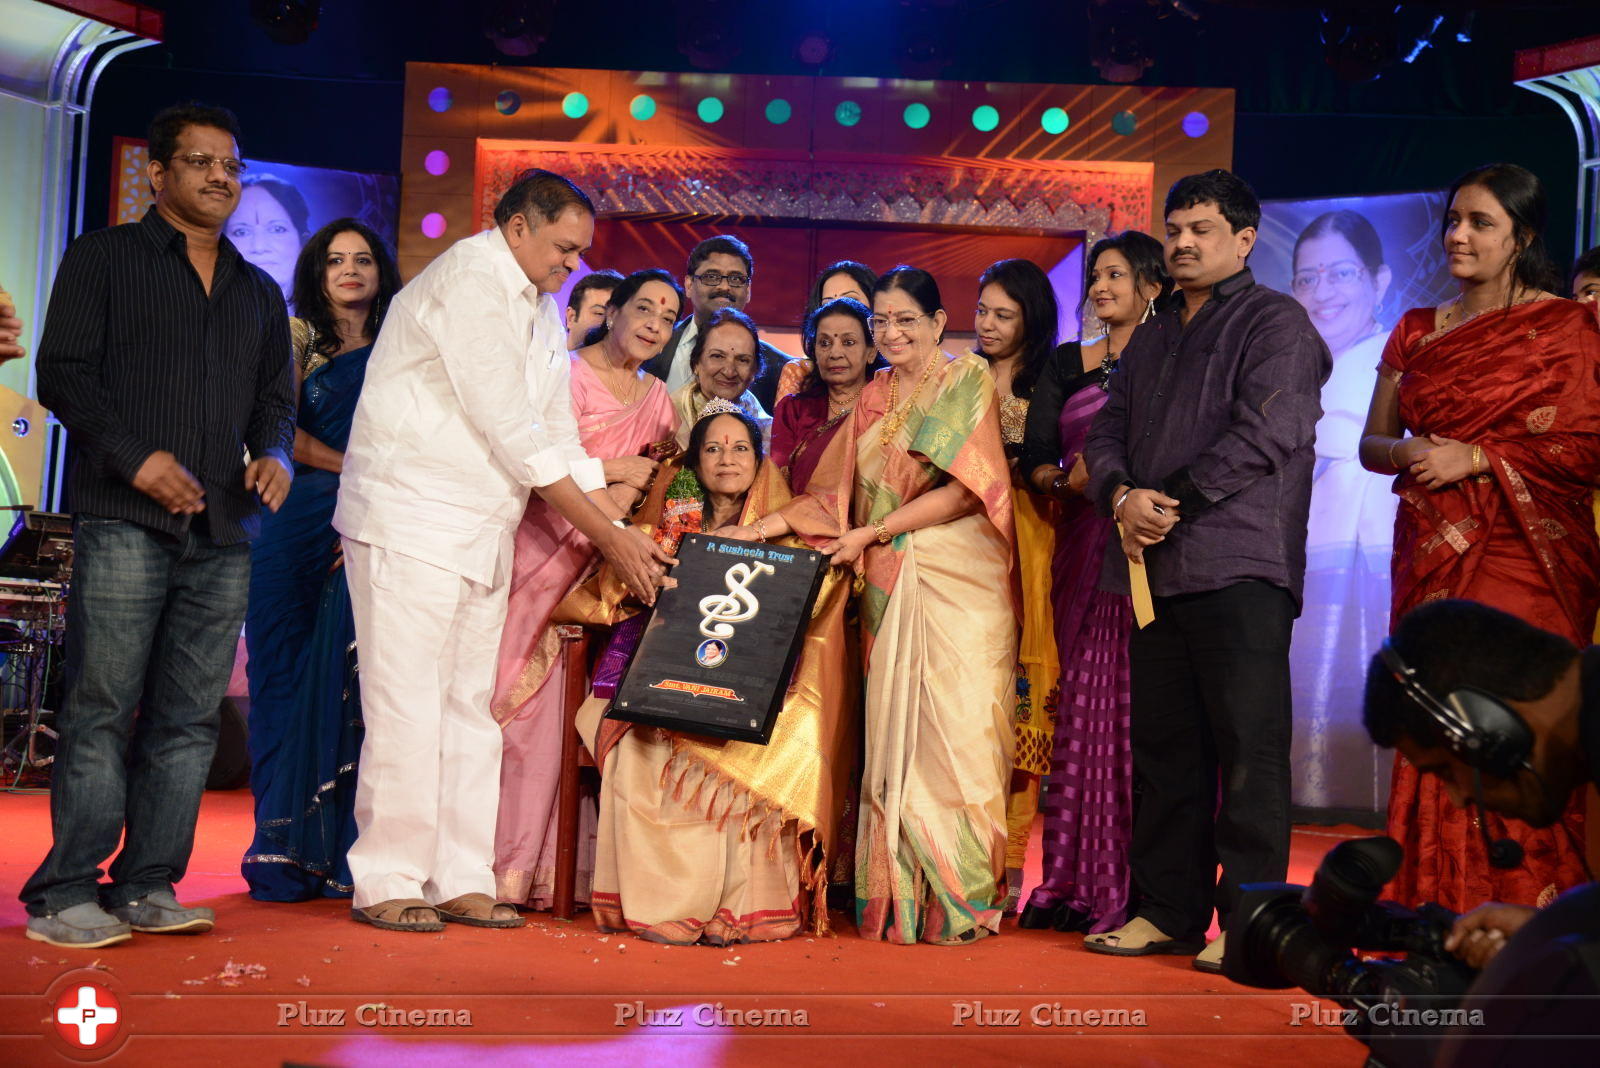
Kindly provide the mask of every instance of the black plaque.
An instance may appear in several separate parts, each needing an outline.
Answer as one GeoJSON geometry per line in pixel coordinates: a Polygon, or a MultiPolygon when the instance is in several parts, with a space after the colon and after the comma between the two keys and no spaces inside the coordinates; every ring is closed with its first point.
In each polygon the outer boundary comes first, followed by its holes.
{"type": "Polygon", "coordinates": [[[609,716],[690,733],[767,744],[783,701],[827,563],[815,550],[697,535],[685,536],[677,552],[679,563],[672,572],[678,586],[661,592],[635,655],[618,688],[609,716]]]}

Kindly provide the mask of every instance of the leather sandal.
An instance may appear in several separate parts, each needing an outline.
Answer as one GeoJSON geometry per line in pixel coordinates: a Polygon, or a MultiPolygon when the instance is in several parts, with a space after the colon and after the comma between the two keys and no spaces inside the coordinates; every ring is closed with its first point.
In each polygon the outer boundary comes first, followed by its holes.
{"type": "Polygon", "coordinates": [[[1117,931],[1087,936],[1083,947],[1090,952],[1121,956],[1137,956],[1161,954],[1182,955],[1194,955],[1204,947],[1203,939],[1181,939],[1171,938],[1143,917],[1136,917],[1117,931]]]}
{"type": "Polygon", "coordinates": [[[439,918],[439,910],[422,899],[391,899],[364,907],[353,907],[351,911],[354,920],[385,930],[422,933],[444,931],[444,925],[439,918]],[[429,912],[433,919],[407,921],[402,919],[406,913],[413,910],[429,912]]]}
{"type": "Polygon", "coordinates": [[[434,906],[442,921],[487,928],[517,928],[525,925],[527,917],[515,912],[515,906],[507,902],[497,901],[488,895],[480,893],[468,893],[434,906]],[[513,909],[514,916],[494,919],[494,910],[500,906],[513,909]]]}

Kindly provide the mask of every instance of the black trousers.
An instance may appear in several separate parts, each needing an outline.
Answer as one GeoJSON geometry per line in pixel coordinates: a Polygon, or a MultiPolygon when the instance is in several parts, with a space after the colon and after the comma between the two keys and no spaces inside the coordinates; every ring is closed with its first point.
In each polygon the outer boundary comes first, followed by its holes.
{"type": "Polygon", "coordinates": [[[1131,737],[1136,802],[1130,861],[1139,914],[1173,939],[1203,936],[1215,906],[1225,927],[1241,884],[1286,879],[1289,844],[1291,697],[1288,655],[1295,605],[1287,590],[1261,581],[1246,581],[1212,592],[1155,599],[1155,621],[1130,637],[1131,737]]]}

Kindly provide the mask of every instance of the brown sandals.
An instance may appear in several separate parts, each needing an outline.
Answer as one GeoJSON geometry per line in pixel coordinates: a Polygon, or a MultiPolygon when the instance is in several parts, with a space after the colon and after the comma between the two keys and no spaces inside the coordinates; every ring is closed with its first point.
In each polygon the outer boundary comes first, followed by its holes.
{"type": "Polygon", "coordinates": [[[364,907],[352,907],[352,919],[385,930],[423,933],[444,931],[444,924],[439,920],[440,913],[438,908],[420,899],[391,899],[364,907]],[[426,910],[434,918],[407,922],[402,919],[405,913],[414,910],[426,910]]]}
{"type": "Polygon", "coordinates": [[[480,893],[468,893],[434,906],[441,920],[472,926],[490,928],[513,928],[525,926],[526,918],[516,911],[513,904],[497,901],[488,895],[480,893]],[[513,916],[494,918],[494,910],[501,907],[512,909],[513,916]]]}

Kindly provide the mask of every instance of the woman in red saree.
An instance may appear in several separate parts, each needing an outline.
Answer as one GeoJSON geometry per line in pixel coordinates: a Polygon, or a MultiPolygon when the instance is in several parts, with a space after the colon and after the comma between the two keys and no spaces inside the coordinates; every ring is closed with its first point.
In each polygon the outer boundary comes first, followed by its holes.
{"type": "MultiPolygon", "coordinates": [[[[1367,469],[1397,476],[1391,626],[1416,605],[1440,598],[1467,598],[1491,605],[1587,646],[1600,604],[1600,551],[1590,503],[1600,467],[1600,330],[1584,308],[1553,295],[1557,281],[1538,237],[1544,226],[1544,199],[1536,177],[1519,167],[1499,163],[1467,173],[1452,189],[1444,229],[1444,246],[1461,295],[1436,309],[1412,309],[1397,325],[1385,350],[1360,452],[1367,469]]],[[[1408,905],[1432,900],[1460,912],[1490,900],[1538,906],[1584,880],[1582,800],[1576,797],[1560,823],[1545,829],[1450,804],[1440,779],[1422,776],[1397,754],[1389,808],[1389,832],[1405,849],[1405,862],[1386,893],[1408,905]],[[1490,838],[1511,838],[1524,850],[1522,865],[1505,871],[1490,867],[1477,820],[1487,820],[1490,838]]]]}

